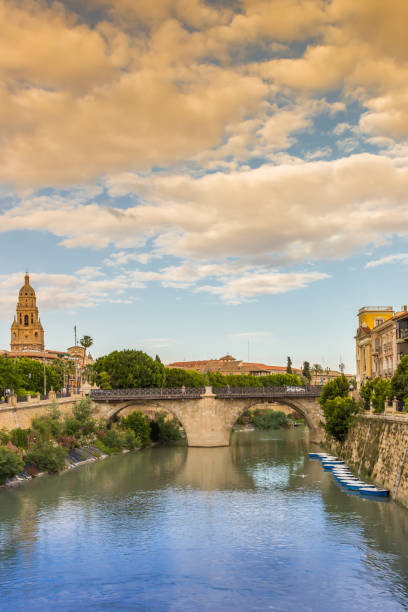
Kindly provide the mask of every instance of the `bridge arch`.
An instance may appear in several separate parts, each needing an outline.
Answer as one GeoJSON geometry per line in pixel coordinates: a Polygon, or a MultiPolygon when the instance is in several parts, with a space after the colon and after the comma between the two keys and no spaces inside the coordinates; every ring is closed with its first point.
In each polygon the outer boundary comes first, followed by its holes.
{"type": "Polygon", "coordinates": [[[135,400],[127,400],[129,401],[106,403],[108,404],[94,404],[97,413],[105,418],[110,422],[113,422],[118,415],[123,411],[131,407],[135,411],[151,410],[151,408],[156,408],[158,412],[164,412],[172,414],[181,424],[186,434],[187,442],[188,444],[188,435],[185,423],[183,421],[183,411],[173,402],[154,400],[149,400],[148,405],[146,401],[135,400]]]}
{"type": "MultiPolygon", "coordinates": [[[[268,409],[267,403],[271,408],[269,409],[275,410],[271,406],[278,405],[283,405],[288,407],[299,414],[303,417],[309,429],[313,429],[315,425],[311,416],[308,410],[301,403],[296,401],[296,399],[284,399],[277,401],[272,402],[267,400],[257,399],[251,399],[253,400],[248,400],[247,405],[242,411],[237,418],[237,419],[247,410],[253,408],[258,405],[261,405],[268,409]]],[[[276,410],[280,410],[277,407],[276,410]]]]}

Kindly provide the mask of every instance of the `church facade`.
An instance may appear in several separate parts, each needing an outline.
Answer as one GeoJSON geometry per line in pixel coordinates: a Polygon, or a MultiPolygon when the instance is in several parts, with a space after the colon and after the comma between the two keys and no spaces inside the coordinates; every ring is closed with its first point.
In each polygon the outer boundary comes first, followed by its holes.
{"type": "Polygon", "coordinates": [[[31,287],[28,273],[26,274],[24,285],[20,288],[16,312],[13,322],[11,326],[11,340],[10,345],[11,351],[44,351],[44,331],[40,320],[36,303],[36,295],[34,289],[31,287]]]}

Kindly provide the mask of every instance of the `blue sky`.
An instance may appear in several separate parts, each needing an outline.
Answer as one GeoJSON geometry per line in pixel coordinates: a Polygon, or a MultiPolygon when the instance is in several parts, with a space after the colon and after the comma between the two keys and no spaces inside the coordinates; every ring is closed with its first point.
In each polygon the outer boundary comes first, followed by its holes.
{"type": "Polygon", "coordinates": [[[37,295],[48,348],[65,348],[73,343],[73,326],[94,338],[93,353],[97,356],[118,348],[141,348],[165,361],[218,357],[228,352],[240,358],[280,365],[290,354],[296,366],[304,360],[336,368],[342,358],[348,371],[354,371],[354,336],[357,310],[364,305],[392,305],[397,309],[408,301],[403,288],[407,264],[408,194],[408,54],[405,29],[408,7],[405,1],[352,0],[240,0],[235,2],[159,0],[152,3],[123,0],[90,0],[84,13],[79,2],[0,2],[0,246],[0,347],[8,349],[10,324],[24,273],[28,268],[37,295]]]}

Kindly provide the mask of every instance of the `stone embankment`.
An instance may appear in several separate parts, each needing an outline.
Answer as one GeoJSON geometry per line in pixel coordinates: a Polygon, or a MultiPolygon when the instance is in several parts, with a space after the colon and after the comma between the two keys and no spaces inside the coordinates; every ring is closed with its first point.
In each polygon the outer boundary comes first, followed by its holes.
{"type": "MultiPolygon", "coordinates": [[[[0,403],[0,429],[4,427],[7,431],[18,427],[25,428],[31,427],[32,420],[36,417],[46,415],[50,406],[55,399],[55,394],[50,393],[49,399],[41,401],[36,399],[30,401],[18,403],[0,403]]],[[[57,400],[58,407],[62,414],[71,416],[73,408],[83,397],[79,395],[63,398],[57,400]]]]}
{"type": "Polygon", "coordinates": [[[342,445],[326,438],[325,445],[333,453],[345,460],[348,466],[362,479],[369,479],[379,486],[389,489],[391,497],[408,508],[408,420],[407,416],[365,414],[358,417],[349,431],[345,441],[342,445]]]}

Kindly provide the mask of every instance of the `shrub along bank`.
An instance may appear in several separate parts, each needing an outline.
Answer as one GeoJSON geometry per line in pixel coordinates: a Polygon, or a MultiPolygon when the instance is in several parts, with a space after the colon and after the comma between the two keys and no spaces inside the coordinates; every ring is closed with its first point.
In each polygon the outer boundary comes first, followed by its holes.
{"type": "Polygon", "coordinates": [[[92,415],[91,400],[85,397],[73,408],[73,415],[62,417],[57,404],[52,405],[45,416],[34,418],[30,429],[0,430],[0,485],[23,471],[24,466],[33,466],[41,471],[56,473],[67,467],[70,450],[95,448],[108,455],[126,450],[132,450],[150,445],[151,442],[168,443],[179,440],[181,436],[178,424],[175,420],[167,420],[163,414],[151,422],[140,412],[136,411],[116,423],[112,424],[103,419],[98,421],[92,415]]]}
{"type": "Polygon", "coordinates": [[[288,427],[291,417],[288,417],[284,412],[270,409],[256,409],[252,411],[246,410],[237,421],[237,424],[244,425],[252,424],[257,429],[261,429],[265,430],[270,429],[278,429],[284,427],[288,427]]]}

